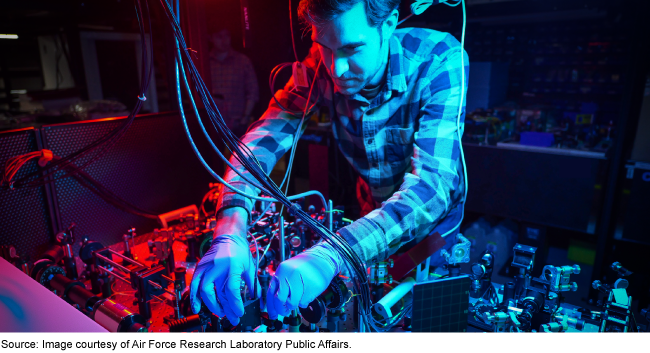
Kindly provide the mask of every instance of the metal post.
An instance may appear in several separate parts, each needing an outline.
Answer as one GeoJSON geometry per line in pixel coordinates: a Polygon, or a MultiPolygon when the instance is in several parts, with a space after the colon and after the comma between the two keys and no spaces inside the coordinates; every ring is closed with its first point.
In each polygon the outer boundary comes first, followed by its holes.
{"type": "Polygon", "coordinates": [[[285,260],[286,259],[285,248],[285,239],[284,224],[284,220],[283,216],[279,216],[279,230],[280,236],[278,237],[280,249],[280,258],[281,262],[285,260]]]}
{"type": "Polygon", "coordinates": [[[331,199],[329,200],[328,201],[328,206],[326,210],[327,211],[329,211],[328,222],[329,230],[332,231],[333,231],[333,215],[334,217],[333,203],[331,199]]]}
{"type": "MultiPolygon", "coordinates": [[[[359,332],[361,333],[365,332],[365,327],[363,319],[363,316],[360,309],[359,308],[358,316],[359,332]]],[[[360,305],[359,301],[358,303],[357,301],[358,305],[360,305]]]]}
{"type": "MultiPolygon", "coordinates": [[[[102,260],[107,263],[121,270],[121,271],[127,273],[128,275],[131,271],[127,268],[97,253],[95,253],[95,255],[98,259],[102,260]]],[[[99,266],[98,266],[98,267],[102,268],[99,266]]]]}
{"type": "Polygon", "coordinates": [[[97,268],[105,273],[114,277],[122,281],[131,285],[131,282],[127,279],[112,272],[105,268],[101,266],[97,266],[97,268]]]}
{"type": "Polygon", "coordinates": [[[108,252],[121,258],[126,261],[141,267],[148,267],[143,264],[133,259],[127,257],[111,249],[107,249],[108,252]]]}
{"type": "Polygon", "coordinates": [[[176,295],[176,293],[162,286],[157,283],[150,280],[148,280],[148,283],[157,289],[162,290],[175,297],[176,295]]]}

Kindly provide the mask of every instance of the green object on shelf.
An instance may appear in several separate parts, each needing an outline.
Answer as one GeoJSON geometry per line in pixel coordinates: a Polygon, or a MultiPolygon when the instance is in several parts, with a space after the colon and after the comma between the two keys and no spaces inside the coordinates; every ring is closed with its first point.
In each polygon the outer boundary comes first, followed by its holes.
{"type": "Polygon", "coordinates": [[[568,253],[568,260],[585,264],[590,265],[594,265],[596,252],[594,244],[589,243],[575,240],[571,240],[570,243],[568,253]]]}

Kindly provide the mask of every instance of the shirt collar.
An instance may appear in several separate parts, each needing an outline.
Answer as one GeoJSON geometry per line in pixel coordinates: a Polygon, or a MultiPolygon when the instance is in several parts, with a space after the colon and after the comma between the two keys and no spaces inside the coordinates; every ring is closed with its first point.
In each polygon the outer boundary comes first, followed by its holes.
{"type": "Polygon", "coordinates": [[[406,92],[407,87],[404,69],[404,61],[403,48],[398,38],[393,35],[389,41],[389,58],[388,62],[389,66],[387,77],[388,88],[393,91],[402,92],[406,92]]]}

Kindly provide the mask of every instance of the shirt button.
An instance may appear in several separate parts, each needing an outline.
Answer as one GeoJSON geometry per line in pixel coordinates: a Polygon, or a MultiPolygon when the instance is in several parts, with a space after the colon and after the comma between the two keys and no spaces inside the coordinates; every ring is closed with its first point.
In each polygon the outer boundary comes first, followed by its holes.
{"type": "Polygon", "coordinates": [[[371,168],[377,168],[378,167],[378,163],[374,162],[373,162],[371,166],[373,167],[371,168]]]}
{"type": "Polygon", "coordinates": [[[373,138],[369,138],[367,141],[368,144],[372,144],[374,140],[373,138]]]}

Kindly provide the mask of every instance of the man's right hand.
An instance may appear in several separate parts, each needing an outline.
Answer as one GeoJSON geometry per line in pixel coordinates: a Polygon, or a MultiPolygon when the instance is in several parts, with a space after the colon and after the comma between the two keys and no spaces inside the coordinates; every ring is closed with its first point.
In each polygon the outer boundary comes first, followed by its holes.
{"type": "MultiPolygon", "coordinates": [[[[209,250],[199,262],[195,270],[190,287],[190,300],[193,312],[197,314],[200,310],[202,300],[213,313],[220,317],[226,316],[233,325],[238,325],[240,317],[244,315],[244,309],[240,291],[242,278],[248,287],[250,295],[253,296],[256,285],[255,277],[256,273],[256,267],[246,237],[247,212],[243,208],[235,207],[220,212],[216,227],[214,240],[209,250]]],[[[261,291],[258,283],[256,290],[258,295],[261,291]]]]}

